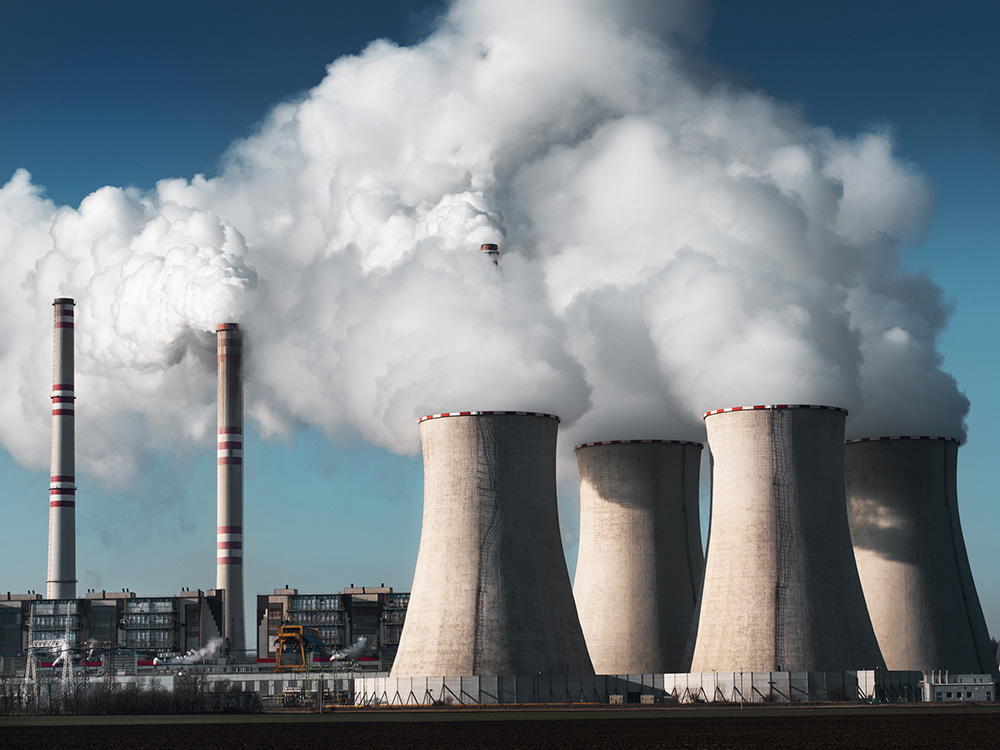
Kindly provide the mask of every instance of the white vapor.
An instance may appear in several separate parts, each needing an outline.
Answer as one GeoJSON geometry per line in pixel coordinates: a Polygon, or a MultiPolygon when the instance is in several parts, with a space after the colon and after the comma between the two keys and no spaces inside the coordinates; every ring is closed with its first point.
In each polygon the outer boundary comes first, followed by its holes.
{"type": "MultiPolygon", "coordinates": [[[[166,658],[162,663],[168,665],[190,665],[217,660],[221,655],[224,643],[223,639],[217,637],[209,640],[208,644],[198,649],[192,649],[182,656],[166,658]]],[[[155,662],[160,663],[160,659],[156,659],[155,662]]]]}
{"type": "Polygon", "coordinates": [[[367,648],[367,637],[361,635],[354,644],[337,652],[330,657],[330,661],[356,660],[367,648]]]}
{"type": "Polygon", "coordinates": [[[801,112],[762,93],[737,87],[693,62],[680,41],[697,35],[707,16],[702,3],[457,0],[435,33],[413,48],[382,41],[330,65],[325,79],[302,99],[278,105],[257,133],[233,145],[220,177],[164,180],[149,195],[104,187],[75,209],[51,205],[22,170],[0,190],[0,441],[22,464],[46,465],[52,298],[76,297],[79,463],[107,481],[129,482],[147,452],[208,440],[214,420],[214,325],[237,319],[247,333],[247,413],[264,434],[286,435],[305,424],[331,435],[354,434],[399,453],[418,449],[417,418],[426,413],[470,409],[523,409],[558,413],[568,433],[562,443],[621,438],[703,438],[702,411],[749,403],[825,403],[849,408],[851,435],[917,433],[963,436],[968,402],[941,367],[935,343],[948,315],[936,285],[899,267],[900,242],[922,237],[933,211],[931,188],[918,170],[894,156],[890,132],[872,132],[845,139],[806,121],[801,112]],[[501,244],[500,272],[477,250],[482,241],[501,244]]]}

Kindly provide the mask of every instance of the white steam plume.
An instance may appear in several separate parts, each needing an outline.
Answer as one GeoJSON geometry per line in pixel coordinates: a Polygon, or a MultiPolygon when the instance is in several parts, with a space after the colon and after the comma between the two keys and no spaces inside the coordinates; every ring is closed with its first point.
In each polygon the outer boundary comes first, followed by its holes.
{"type": "Polygon", "coordinates": [[[938,287],[899,268],[900,242],[923,234],[934,203],[926,178],[894,155],[887,131],[841,139],[773,98],[706,75],[675,40],[697,33],[706,16],[701,3],[457,0],[433,36],[408,49],[383,41],[330,65],[325,79],[302,99],[278,106],[256,134],[234,145],[220,177],[161,181],[150,195],[104,187],[73,210],[48,203],[23,171],[0,190],[0,439],[19,461],[41,467],[47,462],[51,299],[63,295],[77,298],[80,462],[107,479],[130,478],[145,451],[206,439],[214,420],[214,324],[237,319],[247,331],[247,412],[264,433],[285,434],[306,423],[333,435],[352,433],[395,451],[416,451],[420,414],[463,409],[525,409],[559,413],[570,432],[563,441],[649,437],[702,438],[701,412],[746,403],[805,402],[847,406],[852,434],[929,433],[963,437],[967,401],[941,367],[934,343],[947,318],[938,287]],[[480,242],[502,244],[500,273],[477,251],[480,242]]]}
{"type": "Polygon", "coordinates": [[[330,661],[355,660],[365,652],[367,648],[367,637],[361,635],[354,644],[347,648],[337,652],[330,657],[330,661]]]}
{"type": "MultiPolygon", "coordinates": [[[[217,637],[210,639],[206,646],[196,649],[191,649],[182,656],[168,658],[161,662],[166,665],[190,665],[217,660],[221,655],[224,643],[223,639],[217,637]]],[[[158,658],[153,661],[157,664],[161,663],[158,658]]]]}

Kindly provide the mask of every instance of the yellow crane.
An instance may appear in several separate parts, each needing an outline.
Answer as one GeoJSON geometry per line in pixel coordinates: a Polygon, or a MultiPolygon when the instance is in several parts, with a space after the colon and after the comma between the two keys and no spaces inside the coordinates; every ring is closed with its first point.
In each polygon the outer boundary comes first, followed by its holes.
{"type": "Polygon", "coordinates": [[[308,626],[283,624],[280,628],[276,644],[276,660],[275,671],[288,670],[295,670],[304,671],[310,668],[308,653],[315,651],[325,653],[325,647],[319,637],[316,629],[308,626]]]}

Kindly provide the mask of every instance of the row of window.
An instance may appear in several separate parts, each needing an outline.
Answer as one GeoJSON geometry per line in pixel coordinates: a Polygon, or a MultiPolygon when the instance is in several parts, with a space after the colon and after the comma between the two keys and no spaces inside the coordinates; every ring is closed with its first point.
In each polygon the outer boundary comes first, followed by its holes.
{"type": "Polygon", "coordinates": [[[290,602],[289,610],[337,610],[342,609],[340,595],[334,596],[292,596],[290,602]]]}
{"type": "Polygon", "coordinates": [[[173,599],[130,599],[125,601],[125,612],[145,613],[150,612],[175,612],[175,603],[173,599]]]}
{"type": "Polygon", "coordinates": [[[31,621],[32,628],[36,630],[43,629],[59,629],[64,630],[68,627],[73,630],[79,627],[79,617],[72,615],[35,615],[31,621]]]}
{"type": "Polygon", "coordinates": [[[126,614],[124,618],[124,626],[127,628],[146,627],[159,628],[172,628],[175,623],[175,616],[172,614],[126,614]]]}

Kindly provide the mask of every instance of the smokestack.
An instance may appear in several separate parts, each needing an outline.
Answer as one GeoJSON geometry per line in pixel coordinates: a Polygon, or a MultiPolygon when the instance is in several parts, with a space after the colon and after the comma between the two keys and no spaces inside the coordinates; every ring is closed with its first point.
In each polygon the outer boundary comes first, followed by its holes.
{"type": "Polygon", "coordinates": [[[873,625],[888,669],[997,674],[997,669],[989,634],[972,576],[959,519],[957,496],[957,439],[900,436],[846,441],[845,470],[848,514],[858,568],[873,625]]]}
{"type": "Polygon", "coordinates": [[[218,324],[217,336],[218,370],[217,519],[217,588],[224,590],[224,635],[234,652],[243,652],[245,648],[243,557],[243,389],[242,366],[242,333],[236,323],[218,324]]]}
{"type": "Polygon", "coordinates": [[[694,442],[659,440],[627,440],[582,444],[575,449],[580,478],[580,540],[574,594],[589,652],[597,674],[640,674],[680,672],[704,570],[699,517],[699,476],[702,445],[694,442]]]}
{"type": "Polygon", "coordinates": [[[498,244],[486,243],[481,245],[481,252],[487,253],[490,258],[493,265],[498,266],[498,260],[500,254],[498,244]]]}
{"type": "Polygon", "coordinates": [[[54,339],[50,483],[48,567],[46,599],[76,599],[75,495],[76,497],[74,428],[75,410],[74,373],[74,300],[70,298],[56,298],[54,302],[54,339]]]}
{"type": "Polygon", "coordinates": [[[526,412],[470,412],[431,415],[420,420],[425,476],[425,491],[421,539],[409,607],[391,677],[407,677],[551,673],[594,674],[573,600],[561,539],[556,500],[555,463],[558,416],[526,412]]]}
{"type": "Polygon", "coordinates": [[[771,405],[740,407],[709,412],[705,417],[713,463],[712,509],[705,572],[691,671],[834,671],[885,667],[866,606],[853,554],[846,510],[843,463],[846,410],[834,407],[771,405]]]}

